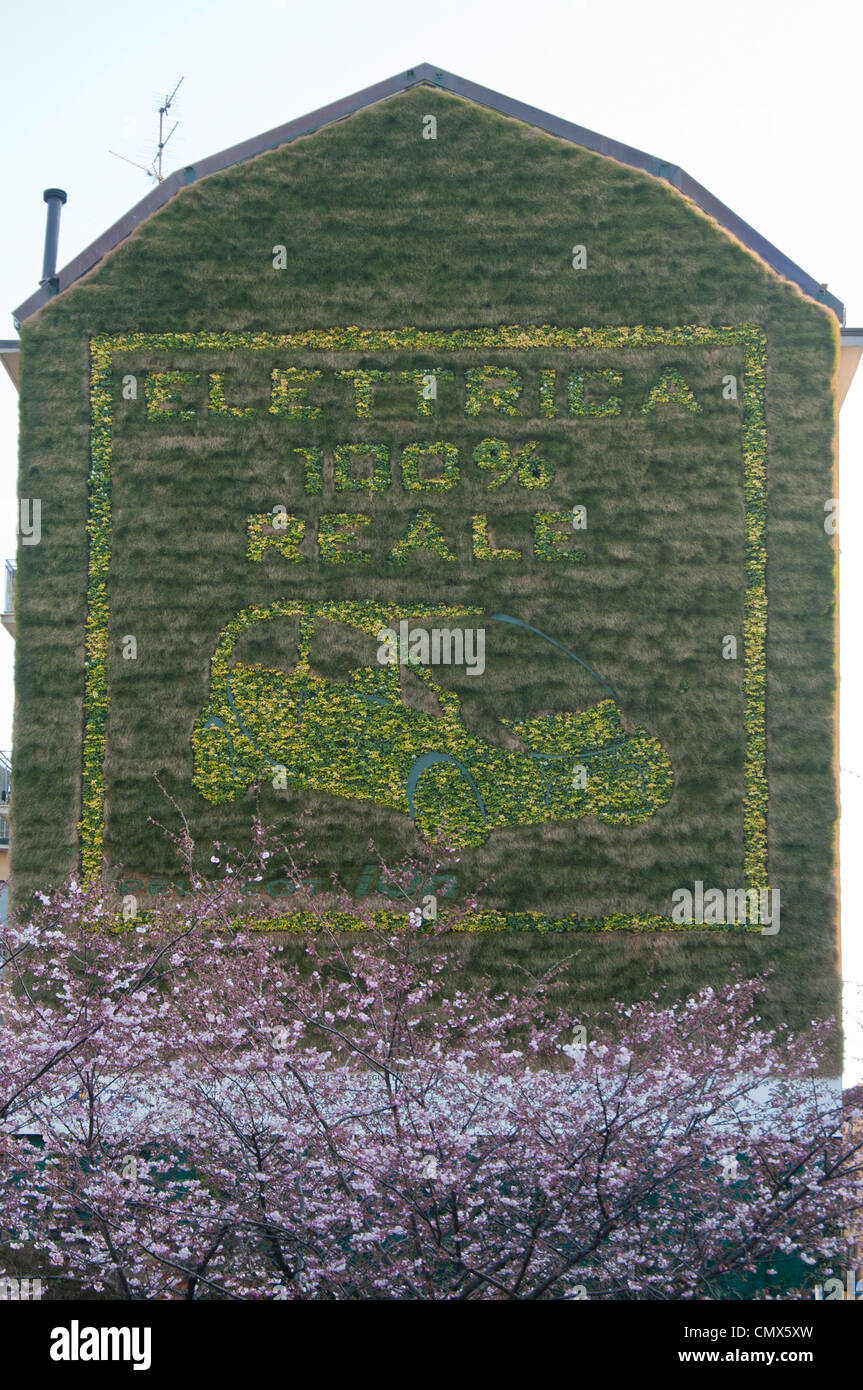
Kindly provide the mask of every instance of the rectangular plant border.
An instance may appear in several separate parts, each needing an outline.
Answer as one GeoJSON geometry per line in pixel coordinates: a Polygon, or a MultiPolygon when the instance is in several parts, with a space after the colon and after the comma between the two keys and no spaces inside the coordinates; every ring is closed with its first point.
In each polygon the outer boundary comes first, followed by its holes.
{"type": "MultiPolygon", "coordinates": [[[[745,323],[737,326],[652,328],[642,326],[569,329],[549,326],[447,330],[337,328],[304,330],[279,335],[242,332],[98,334],[90,339],[91,454],[88,481],[88,563],[82,788],[82,816],[78,827],[83,881],[98,880],[103,868],[105,727],[109,701],[106,668],[109,612],[108,573],[110,564],[113,419],[112,369],[118,352],[263,351],[438,352],[495,349],[514,351],[542,348],[559,350],[672,347],[742,347],[744,358],[743,399],[743,446],[746,576],[744,611],[744,700],[745,716],[744,827],[744,872],[747,888],[767,888],[766,670],[765,661],[767,618],[766,571],[766,333],[757,324],[745,323]]],[[[619,913],[600,919],[481,911],[475,914],[475,930],[692,930],[694,926],[651,914],[619,913]]],[[[290,929],[292,915],[302,918],[292,929],[309,929],[308,914],[286,914],[282,927],[290,929]]]]}

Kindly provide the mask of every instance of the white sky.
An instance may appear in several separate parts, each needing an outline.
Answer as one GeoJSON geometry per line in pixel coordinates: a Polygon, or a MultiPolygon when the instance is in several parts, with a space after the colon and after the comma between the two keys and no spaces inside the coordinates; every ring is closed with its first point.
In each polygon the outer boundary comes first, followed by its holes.
{"type": "MultiPolygon", "coordinates": [[[[137,7],[110,0],[45,0],[39,5],[15,5],[4,14],[4,114],[0,161],[4,177],[4,251],[0,265],[0,338],[16,338],[10,311],[36,288],[41,268],[46,186],[61,186],[70,194],[61,225],[60,264],[65,264],[142,196],[150,186],[143,174],[107,153],[111,148],[147,164],[155,148],[156,106],[181,75],[186,77],[175,107],[180,124],[168,150],[166,173],[424,61],[678,164],[846,303],[848,325],[863,325],[859,101],[853,56],[860,43],[859,5],[834,1],[750,0],[743,10],[691,0],[530,0],[440,0],[409,6],[402,0],[310,5],[304,0],[207,0],[151,0],[137,7]]],[[[862,559],[849,539],[860,532],[863,486],[858,464],[863,438],[863,367],[841,415],[842,734],[844,975],[863,981],[863,953],[856,918],[863,880],[863,858],[856,843],[863,813],[863,728],[858,718],[862,677],[859,634],[862,559]]],[[[0,370],[0,555],[14,555],[17,401],[11,382],[0,370]]],[[[0,748],[11,747],[12,640],[0,631],[0,748]]]]}

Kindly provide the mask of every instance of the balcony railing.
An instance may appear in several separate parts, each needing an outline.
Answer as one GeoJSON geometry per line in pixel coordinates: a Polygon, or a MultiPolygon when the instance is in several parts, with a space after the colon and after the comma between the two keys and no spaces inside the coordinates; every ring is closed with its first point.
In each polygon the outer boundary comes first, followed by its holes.
{"type": "Polygon", "coordinates": [[[15,602],[16,564],[10,560],[5,561],[5,595],[2,613],[0,617],[2,624],[14,638],[15,633],[14,612],[15,602]]]}
{"type": "Polygon", "coordinates": [[[9,820],[11,804],[11,753],[0,750],[0,849],[7,848],[9,844],[9,820]]]}

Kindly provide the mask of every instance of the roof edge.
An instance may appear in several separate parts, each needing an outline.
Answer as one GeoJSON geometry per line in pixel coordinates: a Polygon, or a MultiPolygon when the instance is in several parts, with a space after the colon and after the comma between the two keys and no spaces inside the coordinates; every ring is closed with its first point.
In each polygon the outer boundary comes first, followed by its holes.
{"type": "Polygon", "coordinates": [[[18,367],[20,343],[16,340],[1,340],[0,345],[0,361],[17,390],[19,383],[18,367]]]}
{"type": "Polygon", "coordinates": [[[796,284],[807,296],[831,310],[843,325],[845,321],[844,304],[678,166],[462,78],[428,63],[424,63],[172,173],[57,274],[56,287],[42,286],[12,312],[16,329],[50,300],[71,286],[180,190],[192,182],[315,131],[389,97],[422,84],[432,85],[580,146],[667,181],[784,278],[796,284]]]}

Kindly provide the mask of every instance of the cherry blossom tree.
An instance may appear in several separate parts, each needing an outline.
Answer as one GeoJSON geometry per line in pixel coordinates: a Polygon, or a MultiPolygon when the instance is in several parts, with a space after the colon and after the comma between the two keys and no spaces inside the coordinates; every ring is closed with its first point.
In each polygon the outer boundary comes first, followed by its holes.
{"type": "Polygon", "coordinates": [[[580,1022],[554,1006],[553,974],[503,991],[478,980],[467,989],[453,986],[446,937],[459,927],[458,912],[439,920],[424,914],[425,887],[449,860],[444,848],[388,872],[404,911],[381,929],[371,912],[338,893],[311,894],[301,844],[267,836],[259,826],[247,855],[214,849],[215,883],[202,879],[186,829],[176,839],[194,891],[126,921],[113,889],[69,883],[4,932],[0,1003],[0,1241],[7,1266],[15,1257],[86,1296],[134,1299],[682,1299],[811,1297],[816,1281],[843,1263],[843,1230],[859,1211],[860,1130],[823,1074],[829,1030],[822,1022],[800,1035],[764,1027],[757,1014],[760,981],[738,981],[679,1002],[661,996],[580,1022]],[[294,876],[299,902],[319,917],[319,929],[288,942],[261,929],[283,906],[256,909],[254,927],[242,883],[266,873],[277,859],[294,876]],[[328,928],[333,911],[353,919],[354,931],[328,928]]]}

